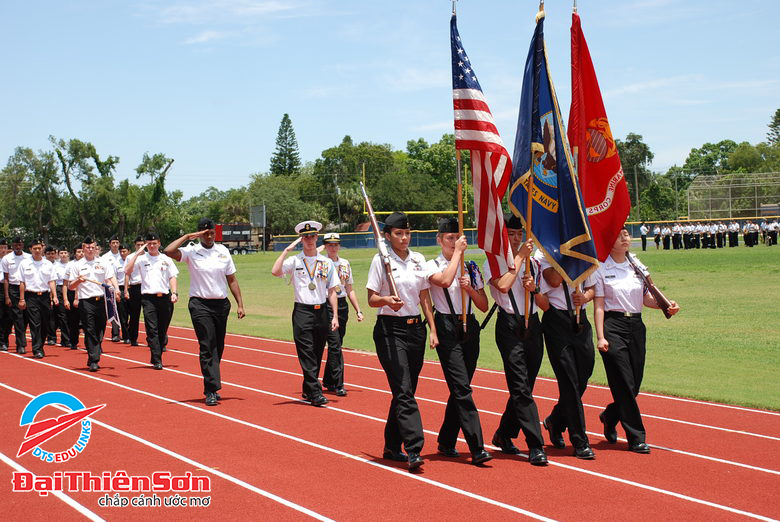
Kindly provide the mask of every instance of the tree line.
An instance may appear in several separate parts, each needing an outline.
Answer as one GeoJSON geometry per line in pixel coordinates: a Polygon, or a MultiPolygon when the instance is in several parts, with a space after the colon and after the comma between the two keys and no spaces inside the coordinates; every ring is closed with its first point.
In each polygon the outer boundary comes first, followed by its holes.
{"type": "MultiPolygon", "coordinates": [[[[391,145],[356,141],[346,135],[339,144],[324,150],[314,162],[302,163],[290,115],[283,115],[269,169],[251,174],[247,186],[227,189],[213,187],[185,201],[181,191],[166,188],[167,176],[173,160],[162,153],[144,154],[135,170],[135,181],[114,179],[119,157],[101,155],[89,141],[49,137],[50,149],[35,151],[27,147],[17,147],[0,173],[0,187],[7,196],[0,210],[0,235],[42,236],[49,243],[71,245],[87,233],[102,240],[116,234],[127,241],[149,230],[156,230],[162,237],[173,238],[194,227],[199,217],[206,215],[222,223],[249,222],[249,206],[266,205],[268,229],[275,234],[291,233],[295,224],[305,219],[315,219],[338,231],[350,231],[366,220],[359,186],[365,166],[365,181],[376,210],[452,210],[456,208],[455,143],[453,134],[445,134],[434,144],[420,138],[408,141],[405,150],[394,150],[391,145]]],[[[766,141],[754,144],[727,139],[692,149],[682,166],[674,166],[662,173],[650,171],[653,153],[640,134],[632,133],[616,141],[632,200],[632,219],[669,220],[678,218],[679,209],[686,208],[686,189],[697,175],[780,172],[780,108],[770,122],[766,141]],[[637,187],[638,183],[640,207],[636,205],[637,187]]],[[[435,228],[437,215],[414,215],[414,228],[435,228]]],[[[473,226],[473,195],[470,183],[463,186],[469,212],[466,226],[473,226]]],[[[466,153],[462,165],[470,164],[466,153]]]]}

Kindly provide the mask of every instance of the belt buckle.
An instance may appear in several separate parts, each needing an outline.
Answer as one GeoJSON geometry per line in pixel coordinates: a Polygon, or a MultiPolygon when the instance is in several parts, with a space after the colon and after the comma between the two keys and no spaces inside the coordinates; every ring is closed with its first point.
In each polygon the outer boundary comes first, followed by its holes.
{"type": "Polygon", "coordinates": [[[322,305],[316,304],[318,305],[313,305],[315,310],[319,310],[320,309],[322,305]]]}
{"type": "Polygon", "coordinates": [[[407,325],[408,324],[414,324],[418,321],[417,320],[416,318],[410,318],[406,320],[407,325]]]}
{"type": "Polygon", "coordinates": [[[625,317],[629,317],[629,318],[633,316],[635,314],[628,312],[624,312],[623,315],[625,317]]]}
{"type": "Polygon", "coordinates": [[[161,292],[157,292],[159,293],[156,293],[157,298],[158,297],[162,297],[163,294],[161,292]]]}
{"type": "Polygon", "coordinates": [[[100,297],[98,296],[97,296],[94,298],[96,302],[99,301],[100,297]]]}
{"type": "Polygon", "coordinates": [[[43,295],[43,292],[37,292],[35,293],[39,296],[43,295]]]}

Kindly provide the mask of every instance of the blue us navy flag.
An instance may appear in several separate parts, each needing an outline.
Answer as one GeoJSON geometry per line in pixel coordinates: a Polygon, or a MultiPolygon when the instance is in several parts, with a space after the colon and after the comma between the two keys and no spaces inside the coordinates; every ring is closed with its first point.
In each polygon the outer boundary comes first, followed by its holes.
{"type": "Polygon", "coordinates": [[[577,285],[598,267],[596,251],[568,144],[547,62],[543,33],[544,12],[540,11],[525,67],[514,153],[509,202],[512,212],[526,223],[529,180],[533,180],[531,222],[533,239],[550,263],[571,286],[577,285]]]}
{"type": "Polygon", "coordinates": [[[116,324],[118,326],[120,325],[119,316],[113,287],[104,283],[103,285],[105,297],[104,301],[105,305],[107,322],[116,324]]]}

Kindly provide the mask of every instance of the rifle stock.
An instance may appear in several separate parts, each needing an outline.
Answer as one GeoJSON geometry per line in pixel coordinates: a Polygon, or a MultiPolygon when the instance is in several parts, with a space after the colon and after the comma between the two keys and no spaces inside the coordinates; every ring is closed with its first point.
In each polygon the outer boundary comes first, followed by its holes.
{"type": "Polygon", "coordinates": [[[671,319],[672,315],[668,310],[671,305],[671,303],[667,297],[658,289],[649,276],[644,274],[644,273],[635,263],[632,259],[630,254],[627,253],[626,257],[635,272],[644,283],[667,319],[671,319]]]}
{"type": "Polygon", "coordinates": [[[390,262],[389,252],[383,240],[380,235],[377,219],[363,183],[360,182],[361,192],[365,202],[367,211],[373,231],[375,242],[384,266],[386,278],[389,286],[390,292],[392,296],[398,297],[398,291],[392,273],[392,268],[390,262]]]}

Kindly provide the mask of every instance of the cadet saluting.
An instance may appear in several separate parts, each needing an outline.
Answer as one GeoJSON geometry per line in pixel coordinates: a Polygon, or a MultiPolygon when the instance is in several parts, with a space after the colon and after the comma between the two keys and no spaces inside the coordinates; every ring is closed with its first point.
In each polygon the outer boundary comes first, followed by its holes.
{"type": "Polygon", "coordinates": [[[460,456],[455,448],[458,432],[462,429],[472,455],[472,464],[478,465],[493,459],[485,449],[478,411],[473,399],[470,383],[476,368],[480,347],[479,343],[480,327],[470,307],[472,301],[483,312],[487,311],[487,297],[483,289],[484,284],[480,272],[475,266],[473,272],[474,282],[472,287],[471,277],[463,269],[463,257],[467,244],[465,236],[459,236],[458,219],[448,218],[441,221],[436,239],[441,246],[441,254],[427,263],[431,297],[436,310],[434,318],[439,343],[436,348],[450,393],[443,422],[438,435],[439,452],[446,456],[455,458],[460,456]],[[464,305],[467,313],[467,329],[464,335],[462,320],[464,305]],[[463,305],[461,288],[465,289],[469,297],[463,305]]]}
{"type": "Polygon", "coordinates": [[[100,259],[96,256],[97,250],[95,241],[90,237],[86,237],[82,244],[84,257],[73,264],[68,275],[69,289],[76,290],[76,294],[81,322],[85,336],[85,343],[88,355],[88,366],[90,371],[94,372],[99,369],[99,362],[102,349],[101,345],[106,325],[106,311],[105,294],[102,286],[103,282],[113,287],[116,300],[120,299],[119,289],[116,280],[113,264],[100,259]]]}
{"type": "MultiPolygon", "coordinates": [[[[624,228],[616,240],[609,256],[595,274],[594,320],[598,342],[613,400],[599,416],[604,426],[604,435],[609,443],[617,442],[616,426],[619,421],[625,430],[630,451],[638,453],[649,453],[650,449],[645,440],[646,435],[636,398],[639,391],[643,375],[646,351],[646,331],[641,316],[643,306],[659,308],[651,293],[645,291],[644,283],[635,272],[628,259],[631,240],[629,232],[624,228]]],[[[671,315],[680,311],[676,302],[672,301],[668,311],[671,315]]],[[[635,257],[631,256],[635,265],[647,275],[646,269],[635,257]]]]}
{"type": "Polygon", "coordinates": [[[190,275],[189,302],[188,307],[199,344],[200,352],[199,359],[204,382],[205,405],[216,406],[221,398],[217,392],[221,389],[220,361],[223,355],[227,321],[231,306],[227,296],[228,285],[237,303],[237,316],[240,320],[245,316],[243,300],[236,276],[236,269],[229,251],[223,245],[215,244],[215,224],[210,218],[200,218],[197,226],[198,232],[187,234],[179,238],[167,246],[164,253],[173,260],[186,262],[190,275]],[[199,238],[200,244],[179,248],[185,241],[192,241],[199,238]]]}
{"type": "Polygon", "coordinates": [[[426,331],[419,314],[420,305],[431,329],[430,336],[430,348],[436,348],[438,342],[431,304],[424,256],[408,249],[411,233],[407,216],[401,212],[396,212],[386,217],[383,235],[390,245],[389,258],[398,295],[391,295],[384,267],[384,260],[376,254],[370,266],[366,287],[369,306],[379,309],[373,334],[377,355],[386,374],[393,397],[390,406],[384,433],[385,442],[383,458],[408,462],[409,469],[418,468],[423,462],[420,453],[424,443],[423,428],[418,406],[414,396],[420,372],[423,366],[426,331]],[[401,451],[402,442],[408,455],[401,451]]]}
{"type": "Polygon", "coordinates": [[[338,311],[338,303],[336,290],[339,286],[339,280],[331,260],[317,253],[317,237],[322,225],[315,221],[304,221],[295,226],[295,230],[300,236],[283,250],[272,267],[272,275],[279,278],[286,274],[290,275],[295,295],[295,302],[292,316],[293,334],[300,365],[303,373],[303,383],[302,388],[303,398],[310,401],[313,406],[322,406],[328,403],[322,392],[322,387],[318,379],[324,347],[330,331],[338,330],[339,324],[338,313],[334,313],[329,325],[328,309],[325,304],[327,300],[332,310],[338,311]],[[285,260],[288,253],[294,249],[300,241],[303,245],[303,251],[295,256],[285,260]]]}

